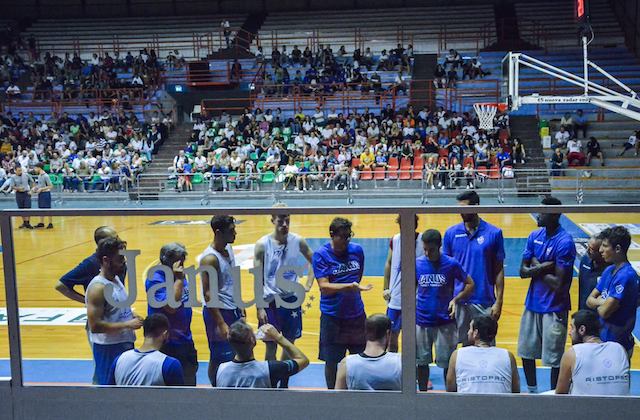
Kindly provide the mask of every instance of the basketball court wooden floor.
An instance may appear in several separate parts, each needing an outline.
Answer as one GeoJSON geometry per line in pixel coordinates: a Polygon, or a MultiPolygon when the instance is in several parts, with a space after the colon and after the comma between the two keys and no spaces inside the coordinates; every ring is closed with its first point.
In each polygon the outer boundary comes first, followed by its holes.
{"type": "MultiPolygon", "coordinates": [[[[191,265],[212,239],[208,214],[200,217],[68,217],[54,219],[54,230],[14,230],[19,302],[21,313],[22,352],[25,360],[25,382],[90,382],[91,354],[83,327],[85,322],[83,306],[68,300],[52,289],[61,276],[94,251],[93,232],[97,226],[112,225],[128,243],[128,248],[142,250],[136,261],[138,297],[133,309],[144,316],[147,310],[144,281],[147,269],[158,263],[159,248],[165,243],[175,241],[185,243],[189,253],[186,265],[191,265]]],[[[499,326],[497,345],[516,352],[519,322],[529,281],[518,278],[519,265],[528,234],[537,227],[531,214],[516,214],[512,215],[484,214],[482,218],[504,229],[506,261],[506,287],[504,307],[499,326]]],[[[355,236],[353,241],[363,245],[365,252],[365,283],[370,283],[375,287],[362,295],[367,313],[385,312],[386,306],[382,297],[384,263],[390,237],[398,231],[394,214],[382,215],[351,215],[355,236]]],[[[630,255],[636,266],[640,266],[640,214],[606,214],[601,213],[563,216],[563,225],[575,238],[579,252],[585,250],[582,245],[590,234],[614,223],[625,223],[632,230],[634,242],[630,255]]],[[[268,216],[241,216],[239,220],[234,248],[237,262],[242,266],[243,294],[246,300],[253,297],[248,269],[252,266],[253,246],[257,239],[273,230],[268,216]]],[[[315,284],[303,305],[303,334],[297,343],[313,362],[317,362],[320,317],[318,288],[315,284]]],[[[328,226],[333,216],[292,216],[291,230],[306,237],[312,249],[316,249],[328,239],[328,226]]],[[[4,291],[0,297],[0,360],[0,376],[8,375],[8,343],[4,291]]],[[[209,356],[201,310],[195,307],[192,328],[200,361],[207,361],[209,356]]],[[[420,218],[419,229],[436,228],[443,232],[448,227],[460,221],[459,215],[425,215],[420,218]]],[[[574,310],[577,306],[577,277],[571,289],[574,310]]],[[[632,362],[632,368],[640,369],[640,352],[636,350],[632,362]]],[[[247,311],[249,323],[256,324],[255,307],[247,311]]],[[[259,344],[256,355],[263,355],[263,347],[259,344]]],[[[142,335],[138,332],[138,345],[142,335]]],[[[20,223],[14,219],[14,227],[20,223]]]]}

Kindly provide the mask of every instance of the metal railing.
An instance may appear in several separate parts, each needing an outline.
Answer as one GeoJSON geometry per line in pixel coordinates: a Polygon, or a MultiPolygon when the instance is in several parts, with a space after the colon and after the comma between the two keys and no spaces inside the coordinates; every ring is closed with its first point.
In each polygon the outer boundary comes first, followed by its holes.
{"type": "Polygon", "coordinates": [[[187,198],[199,200],[202,205],[208,205],[211,200],[234,198],[242,199],[251,198],[271,199],[275,202],[287,197],[343,198],[351,205],[354,198],[389,198],[398,197],[413,198],[424,204],[434,197],[451,197],[468,188],[476,189],[486,196],[495,197],[498,203],[504,203],[506,199],[524,195],[545,195],[553,193],[581,204],[587,199],[595,198],[602,199],[604,194],[614,198],[620,196],[640,196],[640,177],[636,176],[633,168],[570,168],[555,169],[533,168],[511,168],[505,170],[496,165],[490,168],[477,168],[465,174],[464,169],[429,170],[409,167],[387,168],[383,171],[357,171],[357,177],[348,172],[341,173],[317,171],[293,174],[289,180],[282,171],[260,171],[247,175],[225,172],[213,174],[204,172],[187,174],[172,172],[151,174],[146,172],[134,183],[130,199],[140,202],[146,199],[182,199],[187,198]],[[610,171],[630,174],[623,187],[608,185],[621,179],[611,175],[610,171]],[[180,176],[191,180],[191,191],[185,188],[178,190],[180,176]],[[195,176],[199,181],[193,183],[195,176]],[[306,176],[306,183],[301,179],[306,176]]]}

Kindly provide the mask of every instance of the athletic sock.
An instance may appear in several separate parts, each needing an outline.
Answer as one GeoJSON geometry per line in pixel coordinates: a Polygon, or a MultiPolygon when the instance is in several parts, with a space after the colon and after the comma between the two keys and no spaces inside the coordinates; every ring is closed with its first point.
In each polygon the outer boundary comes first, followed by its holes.
{"type": "Polygon", "coordinates": [[[538,393],[538,389],[537,385],[535,386],[527,386],[529,394],[536,394],[538,393]]]}

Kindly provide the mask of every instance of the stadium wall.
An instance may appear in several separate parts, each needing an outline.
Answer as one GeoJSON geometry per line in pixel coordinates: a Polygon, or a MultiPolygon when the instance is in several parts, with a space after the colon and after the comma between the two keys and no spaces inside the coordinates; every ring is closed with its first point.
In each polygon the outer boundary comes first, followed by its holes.
{"type": "MultiPolygon", "coordinates": [[[[359,9],[426,6],[435,5],[462,5],[496,3],[505,3],[498,0],[485,1],[479,0],[322,0],[217,0],[212,1],[198,0],[71,0],[0,0],[3,17],[17,19],[97,17],[112,17],[129,16],[134,17],[183,15],[260,13],[282,11],[312,10],[359,9]]],[[[515,3],[523,0],[504,0],[508,3],[515,3]]]]}

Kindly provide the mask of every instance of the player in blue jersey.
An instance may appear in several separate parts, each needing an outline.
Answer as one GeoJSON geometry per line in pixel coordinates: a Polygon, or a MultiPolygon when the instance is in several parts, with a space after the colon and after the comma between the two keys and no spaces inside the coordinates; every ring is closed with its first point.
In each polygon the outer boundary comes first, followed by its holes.
{"type": "Polygon", "coordinates": [[[210,352],[208,375],[211,383],[214,387],[218,368],[221,364],[232,360],[235,354],[228,340],[229,326],[238,320],[246,317],[245,311],[237,307],[234,301],[234,282],[232,272],[236,266],[233,250],[231,244],[235,241],[236,235],[235,220],[232,216],[221,215],[212,217],[210,225],[214,235],[213,242],[197,257],[197,261],[200,266],[210,266],[217,272],[217,284],[218,290],[211,290],[209,276],[206,271],[202,272],[203,293],[206,302],[210,302],[213,294],[217,294],[222,307],[203,307],[203,316],[210,352]]]}
{"type": "Polygon", "coordinates": [[[418,385],[421,391],[427,391],[427,386],[429,379],[429,364],[434,361],[433,348],[435,344],[435,361],[438,366],[444,369],[444,377],[446,381],[449,360],[458,343],[457,330],[455,319],[456,308],[458,304],[471,296],[474,288],[474,282],[455,259],[440,253],[442,238],[440,232],[430,228],[422,234],[422,238],[425,254],[416,259],[416,280],[417,284],[416,299],[416,352],[418,385]],[[457,281],[464,284],[463,290],[456,294],[454,290],[457,281]]]}
{"type": "MultiPolygon", "coordinates": [[[[531,278],[525,302],[525,309],[521,319],[518,343],[518,354],[522,359],[527,384],[530,393],[538,393],[537,384],[535,359],[542,359],[543,364],[551,367],[551,388],[555,389],[559,372],[560,363],[566,342],[568,323],[568,312],[571,308],[570,296],[569,292],[572,280],[573,266],[576,256],[576,250],[572,236],[560,226],[561,213],[540,213],[537,217],[537,223],[540,228],[530,233],[522,258],[520,273],[521,278],[531,278]]],[[[561,205],[561,201],[554,197],[545,197],[541,204],[549,206],[561,205]]]]}
{"type": "Polygon", "coordinates": [[[117,357],[110,368],[108,384],[113,385],[136,386],[179,386],[184,385],[183,369],[180,361],[159,351],[169,339],[170,333],[169,321],[163,313],[156,313],[147,317],[143,322],[144,342],[139,348],[126,351],[117,357]]]}
{"type": "MultiPolygon", "coordinates": [[[[456,320],[458,331],[458,341],[465,346],[469,345],[468,334],[471,319],[480,315],[490,315],[497,321],[500,317],[502,309],[504,292],[504,264],[505,254],[502,230],[481,219],[477,213],[467,213],[461,215],[463,222],[451,227],[445,232],[442,249],[442,253],[455,258],[472,278],[474,282],[474,292],[467,301],[462,301],[457,305],[456,320]]],[[[480,199],[476,191],[466,191],[457,196],[458,204],[462,206],[480,205],[480,199]]],[[[456,294],[464,287],[464,283],[456,283],[456,294]]]]}
{"type": "MultiPolygon", "coordinates": [[[[189,284],[184,275],[184,264],[187,254],[185,246],[175,242],[164,245],[160,251],[160,263],[172,269],[174,281],[172,293],[175,301],[181,303],[179,307],[173,309],[167,302],[167,287],[156,288],[154,295],[157,302],[166,302],[166,306],[159,308],[148,306],[148,316],[158,313],[164,314],[168,319],[170,327],[168,339],[164,343],[160,349],[161,352],[178,360],[181,364],[184,374],[184,385],[196,386],[196,374],[198,369],[197,352],[195,348],[190,327],[192,319],[192,308],[184,305],[189,299],[189,284]]],[[[153,286],[165,283],[165,273],[160,270],[150,273],[150,276],[145,282],[145,288],[148,293],[153,286]]]]}
{"type": "Polygon", "coordinates": [[[627,229],[621,225],[601,231],[602,241],[600,252],[605,262],[611,265],[605,269],[596,287],[591,293],[586,304],[592,309],[596,310],[601,320],[603,327],[600,335],[602,342],[613,341],[622,345],[627,352],[630,360],[633,353],[634,341],[632,334],[636,320],[636,309],[638,305],[639,277],[628,260],[627,253],[631,243],[631,237],[627,229]]]}
{"type": "Polygon", "coordinates": [[[366,315],[360,292],[372,290],[372,285],[361,285],[364,268],[364,252],[359,244],[349,242],[353,236],[351,221],[338,217],[331,222],[329,229],[331,240],[324,245],[313,254],[313,270],[321,292],[320,306],[321,314],[319,359],[325,361],[325,377],[328,389],[334,389],[338,364],[345,357],[347,349],[351,355],[364,351],[366,343],[365,330],[366,315]]]}

